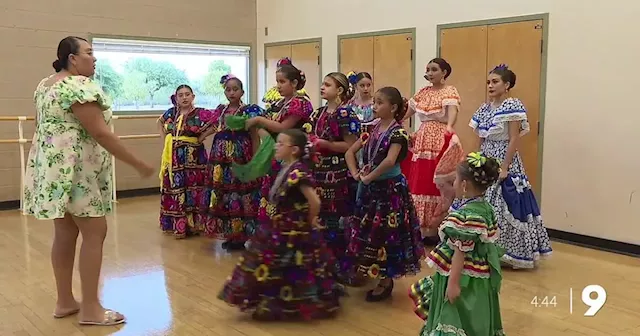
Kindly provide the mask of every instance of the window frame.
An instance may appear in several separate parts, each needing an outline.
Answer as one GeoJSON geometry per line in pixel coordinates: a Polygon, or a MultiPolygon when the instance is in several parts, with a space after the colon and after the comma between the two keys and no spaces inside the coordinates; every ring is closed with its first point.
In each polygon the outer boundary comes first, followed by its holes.
{"type": "MultiPolygon", "coordinates": [[[[180,39],[162,38],[138,36],[91,34],[88,37],[89,42],[93,45],[94,39],[106,39],[111,40],[134,41],[156,43],[190,44],[195,45],[218,47],[222,46],[237,47],[244,47],[249,49],[247,59],[246,57],[247,75],[247,81],[243,84],[247,89],[245,93],[247,98],[246,101],[249,102],[253,101],[253,93],[254,91],[252,85],[254,81],[254,55],[255,49],[252,43],[234,42],[204,41],[200,40],[180,39]]],[[[162,115],[165,111],[157,110],[122,110],[118,111],[113,111],[113,115],[162,115]]]]}

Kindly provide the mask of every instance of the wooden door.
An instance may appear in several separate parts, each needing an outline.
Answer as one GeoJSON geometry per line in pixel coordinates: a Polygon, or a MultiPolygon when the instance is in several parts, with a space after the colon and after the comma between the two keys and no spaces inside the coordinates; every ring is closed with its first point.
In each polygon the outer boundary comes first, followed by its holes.
{"type": "Polygon", "coordinates": [[[278,45],[276,46],[265,46],[265,70],[266,84],[265,91],[271,88],[276,85],[276,76],[277,64],[279,60],[285,57],[291,58],[291,45],[278,45]]]}
{"type": "Polygon", "coordinates": [[[502,63],[507,64],[517,77],[516,84],[510,96],[520,98],[527,109],[527,115],[531,128],[531,132],[520,140],[519,151],[524,162],[525,169],[534,190],[538,191],[538,146],[540,111],[540,81],[542,54],[543,24],[542,20],[534,20],[514,23],[491,25],[488,30],[488,61],[487,72],[491,70],[497,65],[502,63]]]}
{"type": "Polygon", "coordinates": [[[305,88],[315,108],[321,107],[320,86],[320,80],[319,76],[320,68],[320,44],[317,42],[313,42],[309,43],[291,44],[291,58],[294,65],[306,74],[306,83],[305,88]]]}
{"type": "Polygon", "coordinates": [[[454,128],[460,139],[464,150],[468,153],[479,149],[479,138],[468,125],[473,115],[480,105],[486,101],[486,86],[485,79],[487,75],[486,67],[487,63],[487,26],[475,26],[469,27],[443,29],[440,34],[440,57],[445,59],[452,66],[452,71],[446,83],[456,87],[461,97],[461,105],[454,128]]]}
{"type": "MultiPolygon", "coordinates": [[[[413,94],[411,91],[412,85],[411,79],[414,69],[412,68],[413,52],[413,36],[409,33],[403,34],[383,35],[374,37],[374,54],[373,58],[374,62],[373,70],[374,84],[374,90],[387,86],[392,86],[397,88],[404,97],[410,98],[413,94]]],[[[405,126],[408,130],[413,130],[413,118],[405,126]]]]}
{"type": "Polygon", "coordinates": [[[367,72],[373,76],[374,72],[374,37],[366,37],[342,39],[340,41],[339,70],[346,75],[351,71],[358,72],[367,72]]]}

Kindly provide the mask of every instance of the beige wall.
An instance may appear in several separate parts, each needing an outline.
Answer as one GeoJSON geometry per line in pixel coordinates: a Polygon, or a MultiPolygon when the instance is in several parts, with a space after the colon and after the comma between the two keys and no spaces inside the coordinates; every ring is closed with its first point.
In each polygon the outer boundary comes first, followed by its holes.
{"type": "MultiPolygon", "coordinates": [[[[146,0],[138,1],[116,0],[90,2],[77,0],[30,0],[7,2],[0,12],[0,61],[0,116],[35,115],[32,100],[34,88],[42,78],[52,73],[51,64],[56,56],[57,42],[66,36],[75,35],[88,38],[92,34],[204,41],[250,43],[255,47],[256,37],[256,0],[188,0],[184,1],[166,0],[146,0]]],[[[0,201],[19,200],[19,171],[20,163],[18,145],[3,145],[0,150],[0,201]]],[[[117,164],[117,187],[120,190],[158,186],[157,178],[141,181],[132,169],[122,164],[117,164]]],[[[144,159],[158,164],[162,145],[160,139],[126,140],[127,145],[144,159]]],[[[155,120],[115,120],[116,133],[121,134],[135,134],[156,133],[155,120]]],[[[0,127],[0,138],[5,139],[17,138],[17,122],[1,122],[0,127]]],[[[25,134],[30,140],[33,130],[33,124],[29,121],[25,134]]],[[[255,80],[251,80],[252,90],[255,94],[255,80]]]]}
{"type": "MultiPolygon", "coordinates": [[[[640,139],[640,115],[633,100],[637,90],[637,79],[640,74],[640,46],[636,41],[639,27],[640,2],[631,0],[615,0],[604,2],[572,0],[537,0],[533,1],[491,0],[416,1],[412,0],[378,1],[354,0],[301,1],[287,0],[258,0],[258,64],[263,64],[263,43],[321,37],[323,69],[325,73],[337,70],[337,35],[416,27],[416,73],[421,74],[427,61],[436,55],[436,25],[441,24],[543,13],[550,13],[544,145],[542,173],[542,213],[549,228],[631,243],[640,244],[640,227],[637,223],[640,213],[640,160],[635,156],[640,139]],[[269,36],[264,36],[264,27],[268,27],[269,36]]],[[[259,92],[264,92],[264,69],[259,69],[259,92]]],[[[421,75],[415,79],[417,89],[425,84],[421,75]]],[[[467,121],[459,121],[462,128],[467,121]]]]}

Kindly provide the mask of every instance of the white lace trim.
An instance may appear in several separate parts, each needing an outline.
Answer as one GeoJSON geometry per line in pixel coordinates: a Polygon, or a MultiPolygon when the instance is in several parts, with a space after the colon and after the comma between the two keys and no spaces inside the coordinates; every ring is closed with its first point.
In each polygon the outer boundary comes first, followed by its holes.
{"type": "MultiPolygon", "coordinates": [[[[430,120],[446,123],[448,120],[448,116],[447,111],[445,107],[444,101],[447,101],[447,99],[443,100],[443,105],[441,110],[437,112],[428,112],[421,109],[417,107],[417,103],[413,97],[409,101],[409,107],[414,110],[418,116],[421,122],[432,121],[430,120]]],[[[453,105],[452,103],[447,105],[453,105]]],[[[457,106],[457,101],[455,105],[457,106]]]]}
{"type": "Polygon", "coordinates": [[[549,258],[552,254],[552,251],[543,253],[535,252],[533,257],[534,259],[533,261],[529,260],[522,260],[516,259],[506,254],[501,257],[501,263],[505,264],[509,267],[513,269],[533,269],[541,259],[549,258]]]}
{"type": "MultiPolygon", "coordinates": [[[[470,277],[482,279],[486,279],[490,278],[490,274],[489,272],[481,273],[469,270],[465,268],[464,267],[461,274],[466,275],[470,277]]],[[[430,259],[428,257],[426,260],[426,264],[431,268],[435,269],[435,271],[439,274],[443,276],[450,276],[450,271],[445,270],[443,269],[437,264],[430,259]]]]}
{"type": "Polygon", "coordinates": [[[496,230],[496,234],[492,237],[489,237],[487,228],[473,228],[464,226],[460,226],[453,222],[445,220],[440,226],[438,232],[441,241],[444,241],[445,239],[449,239],[444,232],[444,228],[452,228],[455,230],[467,233],[477,234],[481,242],[486,243],[494,243],[498,240],[499,234],[499,230],[496,230]]]}
{"type": "MultiPolygon", "coordinates": [[[[503,140],[509,140],[508,129],[505,125],[509,122],[514,121],[521,121],[521,126],[520,137],[530,132],[530,126],[527,119],[526,110],[521,101],[515,98],[509,98],[501,104],[502,105],[496,109],[503,112],[510,112],[505,108],[501,108],[507,104],[515,105],[518,110],[511,110],[514,112],[506,113],[500,113],[502,114],[492,116],[489,129],[485,130],[478,129],[479,123],[472,118],[469,123],[469,126],[482,138],[488,138],[490,135],[492,139],[503,140]]],[[[488,104],[483,104],[474,115],[474,116],[482,110],[488,104]]]]}
{"type": "Polygon", "coordinates": [[[521,121],[521,129],[519,135],[522,137],[530,132],[530,126],[527,120],[526,113],[520,112],[522,113],[513,113],[494,117],[492,121],[493,125],[488,130],[482,129],[478,129],[479,124],[473,119],[469,122],[469,126],[477,133],[480,138],[488,138],[491,136],[492,139],[501,140],[509,140],[508,128],[504,126],[509,122],[514,121],[521,121]]]}
{"type": "Polygon", "coordinates": [[[451,98],[445,98],[447,99],[443,99],[442,103],[443,107],[446,106],[459,106],[458,101],[457,99],[451,98]]]}
{"type": "MultiPolygon", "coordinates": [[[[462,329],[458,328],[454,326],[438,323],[435,329],[431,330],[428,334],[421,334],[421,336],[434,336],[441,335],[441,333],[445,333],[450,334],[454,336],[467,336],[466,332],[462,329]]],[[[496,330],[492,336],[505,336],[504,330],[500,329],[501,330],[496,330]]]]}

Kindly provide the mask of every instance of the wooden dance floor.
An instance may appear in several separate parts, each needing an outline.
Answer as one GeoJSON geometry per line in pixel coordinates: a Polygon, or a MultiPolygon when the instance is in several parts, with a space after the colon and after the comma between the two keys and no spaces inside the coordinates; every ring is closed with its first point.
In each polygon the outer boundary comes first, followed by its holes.
{"type": "MultiPolygon", "coordinates": [[[[219,290],[234,266],[239,254],[226,253],[214,242],[205,238],[178,240],[162,234],[158,227],[158,196],[122,200],[110,220],[104,258],[102,295],[106,307],[118,310],[127,316],[129,322],[121,327],[80,327],[74,317],[54,321],[51,315],[55,301],[55,288],[50,262],[50,247],[53,235],[52,223],[21,216],[18,211],[0,211],[0,336],[37,336],[129,335],[242,336],[372,336],[417,335],[423,323],[412,311],[412,304],[407,295],[408,286],[419,277],[398,281],[392,300],[384,303],[368,303],[364,301],[364,289],[349,288],[350,296],[342,300],[343,310],[336,319],[303,323],[274,323],[254,322],[246,315],[216,299],[219,290]]],[[[640,335],[640,259],[587,249],[555,242],[553,256],[534,271],[505,271],[501,299],[503,322],[508,336],[594,335],[640,335]],[[602,286],[607,292],[607,304],[593,317],[583,316],[588,307],[581,302],[582,288],[593,284],[602,286]],[[570,312],[570,289],[573,289],[573,313],[570,312]],[[531,303],[537,295],[538,308],[531,303]]],[[[76,273],[75,289],[79,297],[80,288],[76,273]]],[[[432,271],[426,267],[421,277],[432,271]]]]}

